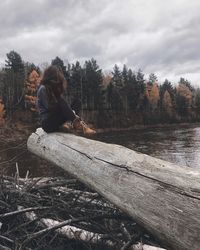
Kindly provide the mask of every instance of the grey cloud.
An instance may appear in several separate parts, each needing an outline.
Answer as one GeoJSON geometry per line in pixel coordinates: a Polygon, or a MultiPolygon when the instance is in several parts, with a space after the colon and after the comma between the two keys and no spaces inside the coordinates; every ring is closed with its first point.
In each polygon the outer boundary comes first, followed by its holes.
{"type": "Polygon", "coordinates": [[[103,69],[111,69],[115,63],[122,65],[126,63],[128,67],[136,69],[141,68],[147,73],[156,72],[162,76],[178,76],[181,74],[188,74],[196,79],[199,73],[200,57],[199,49],[200,39],[199,35],[200,31],[200,4],[199,0],[187,1],[189,0],[170,0],[166,1],[154,0],[127,0],[126,2],[119,0],[108,1],[80,0],[34,0],[30,1],[24,0],[8,0],[0,2],[0,26],[1,30],[0,45],[0,61],[3,62],[7,53],[13,49],[20,53],[23,59],[39,64],[44,61],[49,61],[56,56],[72,62],[76,60],[82,61],[94,57],[103,69]]]}
{"type": "Polygon", "coordinates": [[[101,51],[101,47],[91,41],[90,39],[86,40],[84,39],[80,39],[71,44],[71,47],[70,45],[69,50],[73,51],[76,58],[84,57],[89,58],[97,56],[101,51]]]}

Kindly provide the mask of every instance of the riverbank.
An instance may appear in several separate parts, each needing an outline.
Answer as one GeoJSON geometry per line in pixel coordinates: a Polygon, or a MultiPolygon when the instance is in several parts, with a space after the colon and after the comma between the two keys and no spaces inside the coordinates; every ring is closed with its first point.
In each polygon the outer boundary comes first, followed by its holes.
{"type": "Polygon", "coordinates": [[[97,128],[96,131],[98,133],[106,133],[110,132],[125,131],[138,130],[143,129],[164,128],[168,128],[189,127],[187,126],[194,127],[200,127],[200,123],[198,122],[194,123],[179,123],[167,124],[163,124],[145,125],[136,125],[124,128],[97,128]]]}
{"type": "MultiPolygon", "coordinates": [[[[7,126],[3,128],[0,128],[0,139],[4,141],[11,142],[13,142],[28,139],[29,135],[37,129],[37,126],[23,123],[15,123],[17,124],[12,124],[12,126],[7,126]]],[[[163,124],[159,123],[160,124],[144,125],[135,125],[127,127],[122,128],[124,127],[118,128],[119,127],[105,128],[95,128],[91,123],[90,126],[94,128],[97,134],[122,131],[128,131],[135,130],[161,128],[173,128],[196,127],[200,127],[200,122],[196,122],[194,123],[170,123],[172,124],[167,123],[163,124]]],[[[71,130],[70,133],[73,133],[73,130],[71,130]]]]}

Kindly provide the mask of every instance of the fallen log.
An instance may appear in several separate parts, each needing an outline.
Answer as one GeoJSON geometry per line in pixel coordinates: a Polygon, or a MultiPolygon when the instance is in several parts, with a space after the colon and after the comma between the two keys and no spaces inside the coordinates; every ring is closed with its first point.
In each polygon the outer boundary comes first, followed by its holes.
{"type": "Polygon", "coordinates": [[[174,164],[142,154],[118,145],[104,143],[69,134],[57,133],[47,134],[41,129],[37,129],[37,131],[30,136],[27,143],[28,149],[35,154],[52,162],[61,167],[69,173],[99,193],[132,217],[135,221],[141,225],[163,242],[163,244],[171,249],[190,250],[188,249],[199,250],[200,244],[200,172],[186,167],[180,167],[174,164]]]}

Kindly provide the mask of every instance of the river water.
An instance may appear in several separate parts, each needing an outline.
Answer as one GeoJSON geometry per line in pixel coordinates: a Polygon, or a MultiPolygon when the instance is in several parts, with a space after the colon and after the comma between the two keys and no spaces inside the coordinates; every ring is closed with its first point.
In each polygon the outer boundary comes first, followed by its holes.
{"type": "MultiPolygon", "coordinates": [[[[143,153],[162,159],[181,165],[187,166],[190,168],[195,168],[200,170],[200,127],[193,125],[181,126],[175,125],[177,126],[163,127],[158,127],[137,129],[126,131],[109,132],[95,135],[92,139],[103,141],[103,142],[119,144],[139,152],[143,153]]],[[[63,175],[64,173],[61,169],[34,155],[27,151],[26,146],[26,141],[21,140],[14,143],[8,143],[4,141],[0,143],[0,174],[13,175],[16,171],[16,166],[17,164],[20,171],[20,176],[24,177],[28,170],[31,177],[40,176],[54,176],[63,175]]]]}
{"type": "Polygon", "coordinates": [[[157,127],[125,131],[122,132],[120,131],[110,133],[106,133],[95,136],[98,139],[105,142],[119,144],[139,152],[143,153],[165,160],[175,163],[181,166],[187,166],[191,168],[195,168],[200,170],[200,127],[188,125],[183,126],[173,125],[175,126],[163,127],[157,127]]]}

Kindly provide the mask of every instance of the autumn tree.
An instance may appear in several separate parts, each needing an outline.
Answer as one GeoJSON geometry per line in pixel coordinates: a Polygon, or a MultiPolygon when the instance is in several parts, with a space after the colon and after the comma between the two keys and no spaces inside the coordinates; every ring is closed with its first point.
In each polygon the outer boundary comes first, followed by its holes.
{"type": "Polygon", "coordinates": [[[26,77],[34,70],[40,75],[41,74],[41,70],[40,69],[38,65],[37,67],[34,63],[26,62],[24,63],[25,71],[25,77],[26,77]]]}
{"type": "Polygon", "coordinates": [[[5,123],[5,113],[6,113],[4,104],[2,99],[0,96],[0,127],[2,127],[5,123]]]}
{"type": "Polygon", "coordinates": [[[162,104],[163,104],[163,111],[165,112],[170,116],[172,116],[173,112],[173,108],[172,99],[170,94],[167,90],[164,92],[162,104]]]}
{"type": "Polygon", "coordinates": [[[148,92],[148,99],[151,106],[151,110],[154,111],[158,108],[158,104],[160,99],[159,90],[157,83],[154,83],[151,87],[151,91],[148,92]]]}
{"type": "Polygon", "coordinates": [[[26,108],[27,108],[32,111],[35,112],[37,111],[36,104],[36,102],[37,90],[41,80],[39,73],[35,70],[32,70],[29,74],[26,82],[25,83],[25,104],[26,108]]]}
{"type": "Polygon", "coordinates": [[[179,84],[184,85],[192,92],[194,89],[191,84],[188,80],[182,77],[181,76],[179,83],[179,84]]]}
{"type": "Polygon", "coordinates": [[[176,106],[178,114],[182,116],[186,116],[189,112],[190,111],[193,99],[193,94],[189,86],[182,82],[180,82],[176,89],[177,94],[176,95],[176,106]]]}
{"type": "Polygon", "coordinates": [[[106,73],[102,74],[102,83],[105,87],[109,85],[112,79],[112,77],[111,73],[106,73]]]}
{"type": "Polygon", "coordinates": [[[189,106],[191,106],[193,97],[193,93],[189,86],[185,85],[186,84],[179,83],[179,86],[178,84],[176,91],[177,89],[177,93],[180,94],[180,95],[185,97],[187,101],[189,106]]]}

